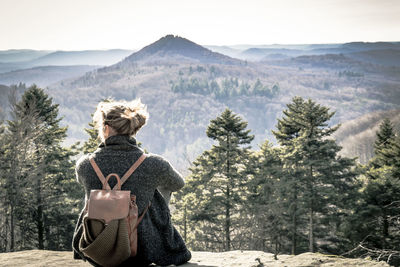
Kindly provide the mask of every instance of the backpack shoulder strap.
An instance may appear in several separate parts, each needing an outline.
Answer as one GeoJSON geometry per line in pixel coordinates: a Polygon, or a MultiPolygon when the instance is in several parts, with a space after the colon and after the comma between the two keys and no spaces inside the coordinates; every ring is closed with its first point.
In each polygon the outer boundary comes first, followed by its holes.
{"type": "Polygon", "coordinates": [[[123,176],[121,179],[121,186],[127,180],[140,165],[145,159],[146,157],[147,156],[143,153],[139,158],[130,168],[123,176]]]}
{"type": "Polygon", "coordinates": [[[93,158],[90,158],[90,162],[97,175],[97,177],[98,177],[100,181],[103,185],[106,184],[106,188],[107,190],[111,190],[111,189],[108,183],[107,183],[105,178],[103,174],[96,163],[95,162],[93,158]]]}
{"type": "Polygon", "coordinates": [[[141,216],[139,217],[135,226],[135,230],[137,228],[139,224],[142,220],[144,217],[144,216],[148,210],[148,209],[151,205],[151,200],[148,205],[146,207],[141,216]]]}

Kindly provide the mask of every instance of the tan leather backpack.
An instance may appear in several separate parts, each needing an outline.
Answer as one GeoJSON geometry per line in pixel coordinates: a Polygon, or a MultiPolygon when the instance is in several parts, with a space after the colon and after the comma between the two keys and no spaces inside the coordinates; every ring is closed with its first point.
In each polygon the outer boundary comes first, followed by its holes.
{"type": "Polygon", "coordinates": [[[128,258],[137,255],[137,227],[147,211],[149,204],[139,218],[138,213],[138,208],[136,202],[136,196],[131,194],[130,190],[121,190],[122,184],[127,180],[146,157],[144,153],[130,168],[121,179],[118,174],[112,173],[105,178],[103,174],[93,159],[91,157],[90,162],[103,186],[101,190],[91,190],[89,199],[87,201],[85,211],[86,213],[83,218],[83,233],[79,243],[79,249],[83,254],[102,266],[116,266],[120,264],[128,258]],[[116,177],[117,183],[112,190],[107,182],[111,177],[116,177]]]}

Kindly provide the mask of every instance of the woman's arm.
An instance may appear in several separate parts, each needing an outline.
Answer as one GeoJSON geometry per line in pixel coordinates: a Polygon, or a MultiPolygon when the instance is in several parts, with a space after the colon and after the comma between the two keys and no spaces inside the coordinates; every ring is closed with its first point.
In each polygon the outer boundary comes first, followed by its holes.
{"type": "Polygon", "coordinates": [[[159,180],[159,184],[158,188],[162,188],[161,189],[163,192],[168,191],[172,192],[177,191],[183,187],[185,183],[183,178],[181,174],[166,160],[160,157],[159,160],[160,167],[159,180]]]}
{"type": "Polygon", "coordinates": [[[77,182],[83,185],[83,181],[81,179],[81,173],[80,173],[82,169],[82,165],[84,160],[84,156],[80,157],[76,162],[75,169],[75,173],[77,182]]]}

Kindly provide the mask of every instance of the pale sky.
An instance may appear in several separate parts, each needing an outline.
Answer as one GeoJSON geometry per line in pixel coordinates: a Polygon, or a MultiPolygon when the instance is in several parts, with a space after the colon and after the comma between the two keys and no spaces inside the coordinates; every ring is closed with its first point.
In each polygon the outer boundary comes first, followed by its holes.
{"type": "Polygon", "coordinates": [[[271,44],[341,43],[355,41],[400,41],[400,0],[221,0],[66,0],[0,0],[0,50],[13,49],[71,50],[124,48],[125,49],[139,49],[168,34],[179,35],[202,45],[271,44]]]}

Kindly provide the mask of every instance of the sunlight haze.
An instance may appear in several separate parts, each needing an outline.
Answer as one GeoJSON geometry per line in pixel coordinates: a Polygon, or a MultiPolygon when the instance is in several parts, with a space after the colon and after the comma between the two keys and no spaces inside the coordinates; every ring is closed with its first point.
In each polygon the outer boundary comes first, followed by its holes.
{"type": "Polygon", "coordinates": [[[179,35],[202,45],[269,44],[339,43],[355,41],[400,41],[400,0],[303,0],[291,1],[249,0],[245,1],[219,0],[190,1],[184,0],[161,1],[153,0],[146,1],[126,0],[107,1],[103,0],[72,0],[68,1],[54,0],[0,0],[0,33],[2,37],[0,44],[0,50],[29,48],[30,49],[55,50],[110,49],[116,48],[139,49],[168,34],[179,35]]]}

